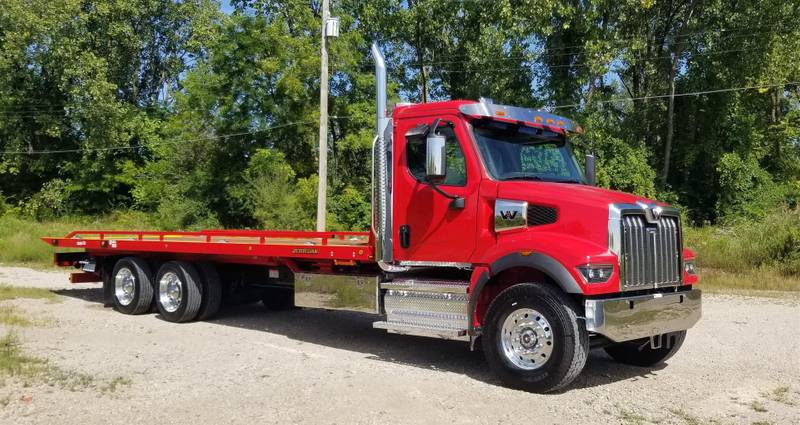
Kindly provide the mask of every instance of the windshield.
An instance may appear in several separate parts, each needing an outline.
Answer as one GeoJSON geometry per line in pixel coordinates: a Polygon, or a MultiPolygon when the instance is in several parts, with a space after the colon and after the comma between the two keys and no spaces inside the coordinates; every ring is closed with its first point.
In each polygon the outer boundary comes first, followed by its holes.
{"type": "Polygon", "coordinates": [[[572,152],[563,136],[553,132],[514,124],[495,121],[479,121],[474,123],[473,130],[480,153],[491,176],[497,180],[536,180],[569,183],[584,183],[584,178],[572,152]]]}

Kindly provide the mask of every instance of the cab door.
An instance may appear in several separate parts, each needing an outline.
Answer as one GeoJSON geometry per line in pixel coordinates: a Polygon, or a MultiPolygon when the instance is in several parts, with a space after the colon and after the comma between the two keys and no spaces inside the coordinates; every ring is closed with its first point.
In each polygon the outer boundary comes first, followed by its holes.
{"type": "Polygon", "coordinates": [[[404,119],[397,125],[394,140],[395,161],[393,207],[394,236],[393,243],[396,261],[429,261],[468,262],[476,244],[478,192],[481,175],[465,123],[458,116],[442,115],[423,118],[404,119]],[[426,152],[426,131],[438,117],[437,133],[446,137],[446,177],[437,186],[439,190],[459,199],[454,200],[435,190],[426,180],[425,166],[426,152]]]}

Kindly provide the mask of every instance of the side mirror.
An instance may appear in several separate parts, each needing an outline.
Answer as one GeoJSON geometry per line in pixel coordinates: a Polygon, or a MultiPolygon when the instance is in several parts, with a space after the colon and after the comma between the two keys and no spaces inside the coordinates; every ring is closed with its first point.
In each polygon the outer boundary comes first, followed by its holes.
{"type": "Polygon", "coordinates": [[[585,174],[586,180],[588,185],[595,186],[596,184],[596,164],[595,157],[593,153],[587,153],[585,157],[585,174]]]}
{"type": "Polygon", "coordinates": [[[435,183],[443,181],[445,179],[447,170],[446,167],[446,138],[447,137],[433,133],[426,138],[426,175],[429,181],[435,183]]]}

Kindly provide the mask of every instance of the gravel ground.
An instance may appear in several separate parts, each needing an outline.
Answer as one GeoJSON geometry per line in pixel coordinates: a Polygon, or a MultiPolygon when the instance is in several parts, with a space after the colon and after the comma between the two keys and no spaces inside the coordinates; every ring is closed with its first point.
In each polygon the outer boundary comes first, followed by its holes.
{"type": "Polygon", "coordinates": [[[65,273],[36,271],[24,268],[0,267],[0,283],[58,289],[64,301],[18,300],[4,302],[48,323],[18,330],[26,353],[45,359],[62,370],[87,374],[104,383],[120,376],[131,382],[111,392],[92,387],[71,391],[36,383],[27,387],[11,378],[0,384],[0,423],[17,424],[40,423],[82,424],[133,423],[207,424],[228,423],[336,423],[340,424],[433,423],[573,423],[746,424],[761,423],[800,424],[800,302],[797,298],[705,297],[703,320],[690,332],[683,349],[662,368],[646,369],[617,365],[601,352],[593,352],[581,377],[564,392],[545,396],[503,388],[490,374],[479,353],[471,353],[463,343],[387,334],[371,328],[372,316],[314,310],[268,312],[256,305],[229,309],[212,321],[177,325],[160,320],[157,315],[126,316],[102,307],[100,289],[94,284],[68,285],[65,273]]]}

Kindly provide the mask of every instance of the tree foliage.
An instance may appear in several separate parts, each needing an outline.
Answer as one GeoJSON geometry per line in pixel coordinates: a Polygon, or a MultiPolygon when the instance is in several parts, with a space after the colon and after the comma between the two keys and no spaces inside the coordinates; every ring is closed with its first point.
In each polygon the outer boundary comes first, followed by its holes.
{"type": "MultiPolygon", "coordinates": [[[[374,116],[374,81],[368,44],[377,40],[388,57],[392,101],[422,101],[489,96],[497,102],[547,109],[577,119],[586,130],[576,151],[597,154],[599,185],[674,201],[687,208],[694,222],[763,218],[783,203],[796,204],[800,187],[800,4],[778,0],[735,2],[728,0],[638,0],[577,2],[572,0],[443,1],[439,0],[345,0],[333,2],[333,15],[341,17],[341,35],[330,44],[329,223],[333,229],[366,229],[369,224],[370,151],[374,116]]],[[[0,5],[0,189],[5,204],[42,218],[70,212],[95,213],[130,207],[153,214],[164,228],[226,226],[232,227],[311,228],[315,214],[319,68],[320,1],[291,0],[233,0],[228,14],[214,0],[4,0],[0,5]]]]}

